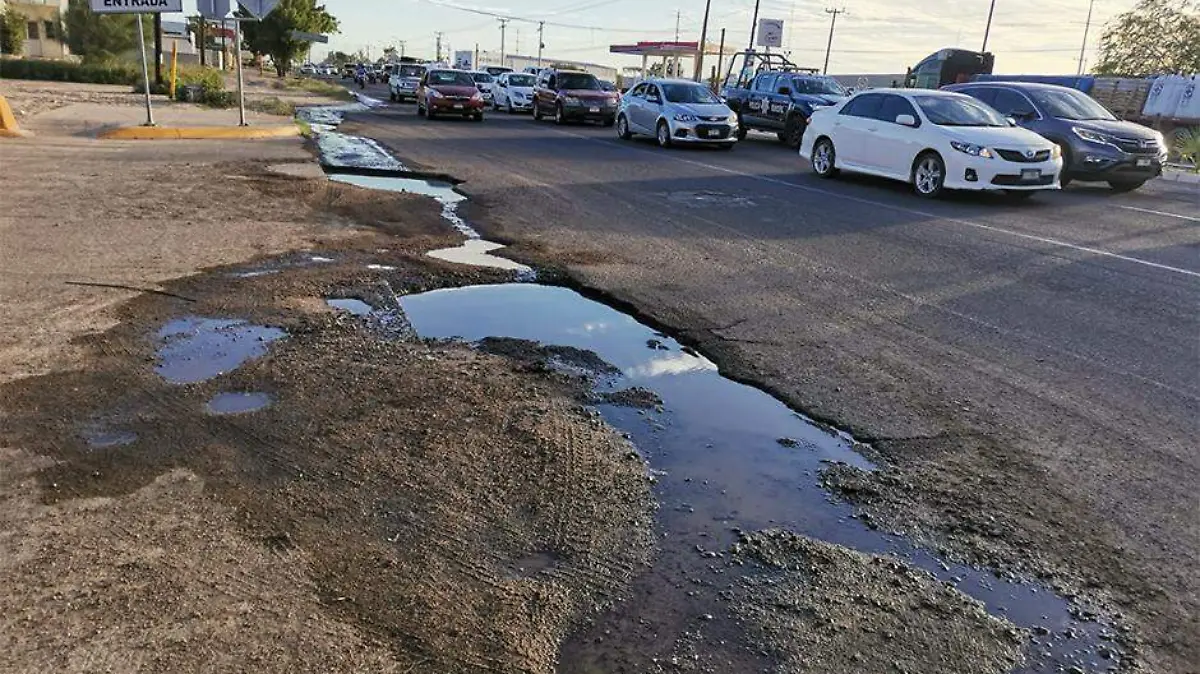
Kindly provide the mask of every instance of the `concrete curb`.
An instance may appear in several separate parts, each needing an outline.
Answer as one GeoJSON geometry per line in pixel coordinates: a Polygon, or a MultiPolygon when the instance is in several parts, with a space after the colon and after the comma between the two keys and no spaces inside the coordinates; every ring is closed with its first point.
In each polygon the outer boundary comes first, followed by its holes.
{"type": "Polygon", "coordinates": [[[10,106],[4,97],[0,95],[0,137],[27,137],[33,134],[20,130],[10,106]]]}
{"type": "Polygon", "coordinates": [[[102,132],[99,137],[103,139],[118,140],[201,140],[238,139],[245,140],[293,137],[301,134],[300,126],[293,124],[278,126],[244,127],[158,127],[138,126],[122,127],[102,132]]]}
{"type": "Polygon", "coordinates": [[[1200,173],[1196,173],[1181,171],[1167,170],[1162,173],[1160,179],[1172,182],[1195,185],[1200,185],[1200,173]]]}

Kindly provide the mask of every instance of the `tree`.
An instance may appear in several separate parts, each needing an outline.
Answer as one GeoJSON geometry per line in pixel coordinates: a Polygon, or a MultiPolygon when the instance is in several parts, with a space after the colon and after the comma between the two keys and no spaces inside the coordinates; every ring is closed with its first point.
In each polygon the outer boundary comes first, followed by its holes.
{"type": "Polygon", "coordinates": [[[66,42],[71,51],[82,58],[85,62],[99,62],[111,60],[124,53],[138,47],[136,20],[132,14],[95,14],[90,8],[87,0],[70,0],[65,16],[66,42]]]}
{"type": "MultiPolygon", "coordinates": [[[[338,32],[339,22],[316,0],[282,0],[261,22],[249,21],[242,24],[243,41],[245,48],[257,56],[271,56],[278,76],[283,77],[290,69],[292,62],[309,49],[309,43],[291,38],[291,30],[326,34],[338,32]]],[[[238,17],[250,17],[249,13],[239,8],[238,17]]]]}
{"type": "Polygon", "coordinates": [[[325,60],[328,64],[338,67],[340,67],[346,64],[355,62],[354,56],[341,51],[333,51],[328,54],[325,60]]]}
{"type": "Polygon", "coordinates": [[[5,11],[0,11],[0,53],[11,55],[18,55],[22,52],[27,35],[26,30],[26,18],[14,9],[10,8],[5,11]]]}
{"type": "Polygon", "coordinates": [[[1142,76],[1173,73],[1186,74],[1200,72],[1200,3],[1195,0],[1140,0],[1133,10],[1117,16],[1105,26],[1100,45],[1100,62],[1095,68],[1096,74],[1142,76]]]}

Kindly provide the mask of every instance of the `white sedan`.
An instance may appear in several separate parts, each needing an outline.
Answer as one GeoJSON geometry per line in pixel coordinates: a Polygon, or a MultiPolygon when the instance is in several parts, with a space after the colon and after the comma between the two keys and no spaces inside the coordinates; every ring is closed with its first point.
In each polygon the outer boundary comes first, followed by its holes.
{"type": "Polygon", "coordinates": [[[948,190],[999,190],[1017,197],[1026,197],[1037,191],[1058,189],[1062,163],[1060,147],[1035,133],[1019,127],[985,104],[965,95],[936,90],[876,89],[861,92],[841,103],[813,112],[803,138],[800,155],[811,162],[814,172],[822,178],[833,178],[839,170],[867,173],[911,183],[919,195],[933,198],[948,190]]]}
{"type": "Polygon", "coordinates": [[[533,92],[537,77],[531,74],[514,72],[507,72],[499,75],[493,89],[494,94],[493,105],[495,110],[505,109],[509,114],[532,109],[533,92]]]}

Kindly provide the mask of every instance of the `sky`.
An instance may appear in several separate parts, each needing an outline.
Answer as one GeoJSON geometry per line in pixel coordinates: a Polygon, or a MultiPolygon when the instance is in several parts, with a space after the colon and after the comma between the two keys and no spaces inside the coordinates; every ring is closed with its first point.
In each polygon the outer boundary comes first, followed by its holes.
{"type": "MultiPolygon", "coordinates": [[[[500,50],[500,21],[486,13],[513,17],[507,26],[506,52],[536,54],[538,20],[546,20],[544,57],[586,61],[619,67],[640,65],[640,57],[610,54],[607,46],[644,40],[674,40],[678,13],[679,40],[698,40],[705,7],[704,0],[661,0],[650,6],[643,0],[324,0],[327,9],[341,21],[341,33],[332,36],[328,46],[316,45],[312,55],[318,61],[327,49],[350,52],[367,49],[374,59],[385,47],[403,44],[406,54],[433,58],[437,31],[443,33],[443,55],[453,50],[500,50]]],[[[975,50],[981,47],[991,0],[761,0],[759,17],[784,20],[783,52],[791,51],[791,60],[802,66],[822,67],[830,25],[827,8],[844,8],[847,12],[838,16],[829,70],[833,74],[901,73],[927,55],[944,47],[959,46],[975,50]]],[[[997,0],[988,47],[996,56],[996,73],[1074,74],[1077,69],[1090,0],[997,0]]],[[[744,49],[748,42],[755,0],[711,0],[708,40],[716,45],[722,28],[726,29],[726,50],[744,49]]],[[[1136,0],[1095,0],[1085,66],[1094,63],[1103,23],[1134,6],[1136,0]]],[[[185,0],[185,11],[195,1],[185,0]]]]}

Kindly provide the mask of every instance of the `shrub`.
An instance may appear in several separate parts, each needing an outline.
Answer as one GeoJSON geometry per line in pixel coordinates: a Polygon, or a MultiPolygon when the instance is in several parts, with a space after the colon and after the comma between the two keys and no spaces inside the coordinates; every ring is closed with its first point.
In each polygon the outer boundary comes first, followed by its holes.
{"type": "Polygon", "coordinates": [[[205,93],[224,90],[225,84],[223,73],[218,69],[207,67],[197,66],[193,67],[180,67],[177,73],[176,86],[177,91],[187,85],[193,85],[200,86],[205,93]]]}
{"type": "Polygon", "coordinates": [[[131,85],[140,81],[141,77],[140,69],[131,65],[122,63],[104,64],[83,64],[66,61],[59,61],[24,59],[1,59],[0,64],[0,78],[72,82],[102,84],[116,84],[131,85]]]}
{"type": "Polygon", "coordinates": [[[1178,157],[1184,161],[1191,162],[1196,171],[1200,171],[1200,126],[1193,129],[1181,129],[1176,133],[1174,151],[1178,157]]]}

